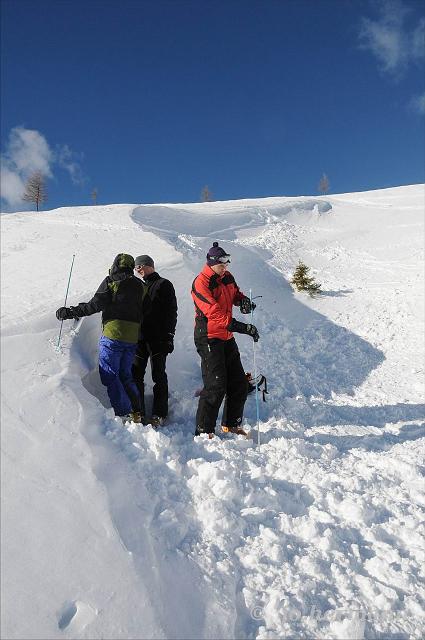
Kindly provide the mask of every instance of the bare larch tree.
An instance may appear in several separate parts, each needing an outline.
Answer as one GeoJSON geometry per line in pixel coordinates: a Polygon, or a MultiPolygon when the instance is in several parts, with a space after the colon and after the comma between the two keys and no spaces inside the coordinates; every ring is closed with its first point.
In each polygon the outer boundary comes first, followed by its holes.
{"type": "Polygon", "coordinates": [[[329,191],[330,185],[329,180],[326,174],[324,173],[321,178],[319,183],[318,188],[319,193],[324,194],[325,194],[329,191]]]}
{"type": "Polygon", "coordinates": [[[201,201],[204,202],[211,202],[213,199],[213,195],[210,191],[207,185],[205,185],[202,190],[201,193],[201,201]]]}
{"type": "Polygon", "coordinates": [[[29,177],[26,183],[24,194],[22,200],[35,203],[37,211],[39,211],[40,205],[47,201],[47,191],[45,183],[45,178],[43,174],[39,171],[34,171],[29,177]]]}

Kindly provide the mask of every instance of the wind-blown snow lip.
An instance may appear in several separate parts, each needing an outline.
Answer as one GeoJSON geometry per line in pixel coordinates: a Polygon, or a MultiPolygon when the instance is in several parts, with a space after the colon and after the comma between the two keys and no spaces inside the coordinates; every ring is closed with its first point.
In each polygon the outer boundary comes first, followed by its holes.
{"type": "Polygon", "coordinates": [[[215,202],[211,203],[202,203],[204,208],[200,210],[201,205],[143,205],[135,208],[132,214],[133,219],[144,227],[167,238],[171,234],[188,234],[192,236],[205,237],[220,236],[231,240],[235,238],[237,232],[243,229],[259,227],[273,220],[293,215],[323,214],[332,211],[332,205],[328,200],[312,199],[294,200],[287,198],[283,199],[273,198],[259,201],[244,201],[228,203],[215,202]]]}
{"type": "Polygon", "coordinates": [[[255,211],[237,211],[237,220],[235,224],[235,210],[223,213],[206,213],[202,215],[196,211],[192,212],[188,210],[169,206],[160,206],[144,205],[134,209],[132,216],[134,220],[144,228],[154,231],[163,237],[167,237],[171,234],[189,234],[195,236],[205,236],[205,228],[210,229],[210,235],[217,235],[235,238],[235,231],[241,228],[251,226],[259,226],[264,223],[255,211]]]}

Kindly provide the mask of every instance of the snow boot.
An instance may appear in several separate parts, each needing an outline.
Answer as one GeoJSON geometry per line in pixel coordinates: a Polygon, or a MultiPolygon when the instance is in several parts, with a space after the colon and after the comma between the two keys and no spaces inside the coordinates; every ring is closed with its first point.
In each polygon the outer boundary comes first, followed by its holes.
{"type": "Polygon", "coordinates": [[[153,415],[150,421],[150,423],[154,428],[163,427],[166,421],[166,418],[155,415],[153,415]]]}
{"type": "Polygon", "coordinates": [[[211,439],[214,437],[215,433],[214,431],[212,432],[205,431],[202,427],[196,427],[195,434],[195,436],[198,436],[204,434],[208,434],[209,439],[211,439]]]}
{"type": "Polygon", "coordinates": [[[121,416],[123,423],[124,424],[128,422],[132,422],[137,424],[141,424],[144,423],[144,418],[140,412],[130,412],[129,414],[122,416],[121,416]]]}
{"type": "Polygon", "coordinates": [[[233,427],[229,427],[225,425],[221,425],[222,434],[223,433],[231,433],[239,435],[242,435],[246,437],[250,437],[250,434],[241,427],[237,426],[233,427]]]}

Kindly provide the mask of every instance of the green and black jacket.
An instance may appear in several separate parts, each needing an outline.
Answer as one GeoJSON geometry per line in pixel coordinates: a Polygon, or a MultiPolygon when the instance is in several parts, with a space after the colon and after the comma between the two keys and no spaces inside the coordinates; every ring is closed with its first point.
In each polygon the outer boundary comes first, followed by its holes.
{"type": "Polygon", "coordinates": [[[144,289],[142,281],[133,275],[134,259],[129,254],[118,254],[115,259],[107,277],[102,282],[90,301],[81,303],[71,308],[75,316],[82,317],[102,312],[103,335],[111,339],[132,343],[138,342],[143,312],[143,305],[144,289]]]}

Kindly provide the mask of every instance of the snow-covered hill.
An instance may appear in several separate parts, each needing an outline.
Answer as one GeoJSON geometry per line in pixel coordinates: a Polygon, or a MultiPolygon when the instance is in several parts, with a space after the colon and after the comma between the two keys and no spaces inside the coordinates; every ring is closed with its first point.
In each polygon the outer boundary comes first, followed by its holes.
{"type": "MultiPolygon", "coordinates": [[[[276,198],[182,205],[119,205],[65,208],[41,213],[17,213],[2,216],[2,637],[7,638],[353,638],[419,638],[425,625],[424,528],[424,297],[423,264],[424,187],[417,185],[372,192],[316,197],[276,198]],[[60,353],[55,349],[59,327],[54,312],[63,302],[72,255],[76,254],[68,304],[90,299],[118,252],[153,255],[159,272],[174,282],[180,303],[176,347],[168,366],[172,397],[170,425],[158,432],[144,426],[121,427],[115,420],[96,372],[100,316],[83,319],[75,333],[66,322],[60,353]],[[192,341],[193,315],[190,287],[213,240],[219,240],[232,255],[231,270],[241,288],[259,297],[254,319],[261,336],[257,349],[257,369],[267,375],[270,394],[260,408],[261,448],[242,438],[193,438],[196,388],[200,385],[199,361],[192,341]],[[292,291],[288,281],[301,257],[322,284],[323,296],[313,299],[292,291]]],[[[252,341],[246,336],[236,336],[247,372],[252,369],[252,341]]],[[[250,395],[246,408],[246,423],[256,429],[255,399],[250,395]]]]}

